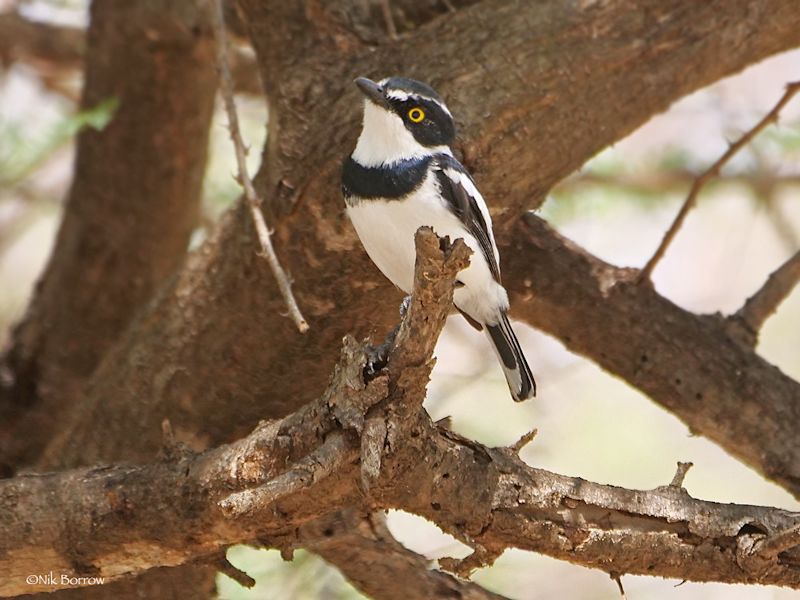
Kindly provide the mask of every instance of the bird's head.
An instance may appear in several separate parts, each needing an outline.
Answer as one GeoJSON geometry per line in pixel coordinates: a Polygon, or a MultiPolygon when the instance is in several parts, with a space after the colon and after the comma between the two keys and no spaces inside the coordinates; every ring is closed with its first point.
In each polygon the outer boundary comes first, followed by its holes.
{"type": "Polygon", "coordinates": [[[353,158],[363,166],[375,166],[442,152],[450,153],[450,147],[455,137],[455,125],[451,114],[439,95],[428,85],[414,80],[398,77],[392,77],[375,82],[360,76],[354,82],[365,97],[363,126],[353,158]]]}

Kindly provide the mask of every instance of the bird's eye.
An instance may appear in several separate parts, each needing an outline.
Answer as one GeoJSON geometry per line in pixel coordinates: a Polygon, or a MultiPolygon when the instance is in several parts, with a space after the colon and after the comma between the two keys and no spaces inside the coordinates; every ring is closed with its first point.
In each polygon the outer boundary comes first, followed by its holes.
{"type": "Polygon", "coordinates": [[[408,117],[412,122],[417,123],[421,122],[425,117],[425,113],[422,109],[418,107],[413,107],[415,108],[410,109],[408,113],[408,117]]]}

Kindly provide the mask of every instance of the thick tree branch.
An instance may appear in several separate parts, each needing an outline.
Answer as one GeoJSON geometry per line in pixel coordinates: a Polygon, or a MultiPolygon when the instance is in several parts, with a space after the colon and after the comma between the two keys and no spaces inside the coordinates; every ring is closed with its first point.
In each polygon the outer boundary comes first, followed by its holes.
{"type": "Polygon", "coordinates": [[[383,513],[374,513],[363,516],[352,510],[342,510],[316,521],[312,525],[301,528],[301,544],[337,567],[351,583],[369,597],[382,600],[395,600],[449,598],[468,600],[503,600],[502,596],[490,592],[475,584],[459,580],[444,572],[431,569],[430,561],[406,548],[394,539],[385,523],[383,513]]]}
{"type": "Polygon", "coordinates": [[[694,433],[703,435],[800,498],[800,447],[797,443],[797,425],[800,421],[800,385],[756,354],[752,347],[729,336],[725,320],[713,315],[697,315],[685,311],[646,286],[637,285],[638,271],[618,268],[601,261],[552,230],[544,221],[530,214],[507,237],[513,243],[503,249],[505,282],[512,293],[512,315],[562,340],[571,351],[586,356],[639,389],[680,418],[694,433]]]}
{"type": "MultiPolygon", "coordinates": [[[[242,207],[225,216],[208,245],[195,254],[139,327],[113,353],[92,381],[85,410],[77,412],[54,456],[79,456],[85,461],[145,458],[159,446],[158,424],[167,415],[183,437],[201,447],[244,434],[250,422],[264,415],[281,416],[319,395],[340,338],[349,330],[362,337],[375,328],[387,328],[395,315],[396,294],[366,258],[343,213],[338,184],[339,161],[351,150],[359,105],[355,91],[331,103],[349,85],[353,74],[399,72],[429,80],[443,91],[464,129],[462,150],[491,206],[516,207],[532,203],[551,185],[605,145],[621,137],[684,94],[773,53],[800,44],[799,16],[793,1],[702,3],[680,0],[668,3],[652,0],[632,11],[628,2],[611,2],[583,7],[563,2],[479,4],[434,20],[389,47],[366,51],[359,28],[338,27],[339,8],[308,15],[293,2],[242,2],[247,24],[258,51],[261,71],[272,97],[269,140],[261,176],[255,183],[274,210],[296,196],[291,213],[275,221],[274,243],[294,279],[312,331],[297,337],[281,315],[282,300],[268,270],[253,258],[255,244],[242,207]],[[235,397],[238,411],[224,410],[235,397]],[[89,425],[96,420],[105,423],[102,431],[89,425]],[[129,423],[140,423],[134,435],[129,423]],[[210,418],[226,412],[226,419],[210,418]]],[[[372,26],[384,28],[379,16],[372,26]]]]}
{"type": "Polygon", "coordinates": [[[79,135],[74,178],[53,253],[25,318],[14,333],[13,345],[4,366],[11,382],[0,391],[0,459],[13,465],[30,463],[53,436],[64,414],[70,412],[83,384],[134,315],[183,260],[191,232],[196,225],[216,81],[213,65],[213,38],[205,15],[197,12],[192,1],[133,3],[122,0],[102,0],[93,3],[86,80],[81,106],[88,109],[112,100],[117,105],[105,130],[86,129],[79,135]]]}
{"type": "Polygon", "coordinates": [[[800,250],[785,261],[778,269],[771,273],[762,287],[748,299],[745,303],[735,314],[730,317],[732,323],[739,324],[744,326],[753,345],[757,340],[758,334],[764,323],[777,309],[782,302],[792,291],[800,280],[800,250]]]}
{"type": "Polygon", "coordinates": [[[0,63],[7,65],[18,60],[33,62],[42,65],[47,65],[49,69],[76,69],[82,66],[85,49],[85,32],[79,28],[53,25],[29,21],[15,12],[0,14],[0,63]]]}
{"type": "MultiPolygon", "coordinates": [[[[0,14],[0,64],[7,66],[15,62],[23,62],[31,66],[47,81],[59,77],[76,74],[83,65],[86,52],[86,31],[79,28],[31,21],[15,12],[0,14]]],[[[236,93],[257,94],[263,93],[257,73],[257,68],[251,52],[236,47],[231,54],[231,71],[236,93]]]]}
{"type": "MultiPolygon", "coordinates": [[[[611,572],[658,575],[696,580],[774,584],[800,588],[800,554],[796,551],[798,514],[769,508],[693,500],[684,489],[670,485],[644,492],[601,485],[528,467],[508,448],[486,448],[435,426],[421,406],[432,363],[431,352],[449,311],[456,273],[466,265],[466,247],[459,243],[441,250],[431,231],[419,233],[414,295],[386,371],[368,384],[363,384],[364,348],[349,339],[325,396],[280,421],[262,424],[251,435],[235,443],[182,459],[135,467],[105,467],[34,476],[22,476],[0,482],[0,566],[5,574],[0,593],[7,596],[33,591],[25,582],[26,575],[44,570],[119,579],[162,565],[175,565],[218,554],[228,544],[252,540],[288,550],[304,543],[326,550],[307,531],[338,509],[401,508],[426,517],[475,548],[475,567],[513,545],[611,572]],[[231,518],[218,508],[233,491],[264,485],[319,451],[332,436],[341,436],[336,472],[312,478],[313,482],[231,518]],[[358,427],[368,418],[385,420],[388,435],[381,449],[381,467],[367,498],[361,493],[358,457],[363,447],[358,427]]],[[[450,590],[456,580],[445,579],[450,590]]]]}

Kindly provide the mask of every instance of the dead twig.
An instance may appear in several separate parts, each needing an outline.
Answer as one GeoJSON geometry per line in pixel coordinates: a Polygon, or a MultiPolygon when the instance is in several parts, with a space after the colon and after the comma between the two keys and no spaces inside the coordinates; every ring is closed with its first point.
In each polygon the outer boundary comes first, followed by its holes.
{"type": "Polygon", "coordinates": [[[524,447],[532,441],[538,433],[538,429],[534,429],[522,435],[510,448],[514,453],[518,455],[524,447]]]}
{"type": "Polygon", "coordinates": [[[677,462],[677,468],[672,480],[669,485],[671,487],[682,488],[685,477],[689,469],[693,466],[693,462],[677,462]]]}
{"type": "Polygon", "coordinates": [[[379,0],[384,20],[386,25],[387,33],[391,40],[396,40],[398,36],[396,25],[391,10],[390,0],[379,0]]]}
{"type": "Polygon", "coordinates": [[[262,250],[261,254],[267,261],[274,276],[292,319],[301,333],[307,332],[309,327],[299,308],[291,288],[290,280],[280,263],[272,245],[270,232],[261,209],[262,201],[255,189],[247,171],[246,158],[247,151],[240,130],[234,97],[232,77],[228,65],[228,44],[223,12],[222,0],[213,0],[215,12],[214,26],[217,43],[217,67],[220,77],[220,88],[229,123],[230,136],[234,146],[238,169],[238,180],[245,192],[245,196],[262,250]]]}
{"type": "Polygon", "coordinates": [[[248,574],[230,563],[223,552],[213,563],[216,569],[220,572],[226,575],[244,587],[249,588],[253,588],[257,581],[248,574]]]}
{"type": "Polygon", "coordinates": [[[797,251],[777,269],[771,273],[761,288],[745,301],[745,304],[730,318],[739,321],[756,334],[762,327],[767,318],[772,315],[780,304],[791,292],[800,280],[800,251],[797,251]]]}
{"type": "Polygon", "coordinates": [[[664,255],[685,220],[688,213],[694,206],[698,196],[704,185],[714,177],[718,175],[722,167],[740,150],[746,145],[769,124],[777,121],[780,112],[784,107],[800,90],[800,81],[788,84],[783,95],[770,111],[754,126],[735,142],[731,144],[724,154],[705,171],[695,179],[689,192],[675,219],[666,233],[657,249],[641,271],[639,277],[639,283],[649,280],[655,268],[664,255]]]}

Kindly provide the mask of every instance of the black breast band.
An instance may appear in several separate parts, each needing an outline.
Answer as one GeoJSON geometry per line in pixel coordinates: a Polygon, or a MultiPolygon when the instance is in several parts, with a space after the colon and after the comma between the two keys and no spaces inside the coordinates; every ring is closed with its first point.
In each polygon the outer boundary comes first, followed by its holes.
{"type": "Polygon", "coordinates": [[[363,199],[383,198],[388,199],[400,199],[418,188],[424,180],[431,160],[431,156],[402,160],[389,165],[374,167],[363,167],[349,156],[343,165],[342,178],[342,187],[344,196],[348,200],[352,197],[363,199]]]}

